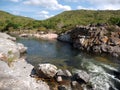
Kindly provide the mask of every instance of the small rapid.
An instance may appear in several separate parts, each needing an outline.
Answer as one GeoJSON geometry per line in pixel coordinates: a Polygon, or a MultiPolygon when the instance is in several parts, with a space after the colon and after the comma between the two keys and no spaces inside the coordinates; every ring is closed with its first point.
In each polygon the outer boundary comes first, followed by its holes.
{"type": "MultiPolygon", "coordinates": [[[[53,41],[41,40],[29,38],[20,38],[16,41],[22,43],[27,47],[28,47],[27,54],[27,61],[33,65],[37,65],[39,63],[44,63],[48,62],[57,66],[58,67],[65,69],[69,69],[70,71],[74,71],[74,69],[81,69],[87,71],[90,75],[90,81],[89,83],[93,86],[94,90],[120,90],[120,64],[119,60],[117,60],[111,57],[107,56],[101,56],[93,55],[95,56],[82,52],[81,52],[73,48],[72,47],[70,44],[61,42],[55,40],[53,41]]],[[[87,90],[86,88],[85,90],[87,90]]]]}

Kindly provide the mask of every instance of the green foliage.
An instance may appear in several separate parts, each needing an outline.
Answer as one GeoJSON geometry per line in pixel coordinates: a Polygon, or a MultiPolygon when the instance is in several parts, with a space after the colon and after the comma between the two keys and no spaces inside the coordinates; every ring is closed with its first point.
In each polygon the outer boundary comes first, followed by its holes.
{"type": "Polygon", "coordinates": [[[70,11],[66,11],[53,17],[46,20],[38,21],[40,20],[35,20],[30,18],[18,16],[12,15],[6,12],[0,11],[0,31],[5,31],[22,30],[34,30],[34,29],[38,30],[41,28],[43,29],[40,29],[44,31],[44,29],[49,30],[51,29],[57,32],[57,33],[66,32],[64,31],[69,30],[71,29],[77,25],[84,25],[100,23],[108,23],[113,25],[117,25],[120,26],[120,10],[74,10],[70,11]]]}
{"type": "Polygon", "coordinates": [[[111,24],[120,26],[120,17],[112,17],[107,21],[111,24]]]}
{"type": "MultiPolygon", "coordinates": [[[[77,25],[86,25],[94,23],[94,24],[97,23],[110,23],[108,22],[111,17],[120,17],[120,10],[113,10],[115,11],[111,10],[95,10],[97,11],[93,10],[74,10],[72,11],[66,11],[53,17],[49,19],[45,20],[42,22],[44,26],[50,26],[47,28],[51,28],[58,31],[63,32],[72,28],[77,25]]],[[[115,24],[119,25],[116,23],[115,23],[115,24]]]]}
{"type": "Polygon", "coordinates": [[[12,50],[10,50],[8,51],[8,55],[7,62],[10,67],[12,63],[13,62],[15,61],[15,56],[13,56],[13,54],[12,50]]]}
{"type": "Polygon", "coordinates": [[[6,12],[2,11],[0,11],[0,31],[6,31],[13,30],[17,30],[24,29],[22,30],[27,29],[33,29],[34,25],[35,27],[34,21],[36,20],[29,18],[20,16],[16,16],[6,12]]]}

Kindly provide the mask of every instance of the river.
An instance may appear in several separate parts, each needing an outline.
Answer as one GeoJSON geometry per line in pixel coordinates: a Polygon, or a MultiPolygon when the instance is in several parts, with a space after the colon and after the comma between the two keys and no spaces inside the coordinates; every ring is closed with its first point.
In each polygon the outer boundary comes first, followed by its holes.
{"type": "Polygon", "coordinates": [[[119,60],[106,55],[101,55],[103,56],[97,55],[95,55],[91,54],[76,50],[77,49],[72,48],[72,47],[70,44],[57,41],[57,40],[50,41],[46,40],[42,40],[30,38],[20,38],[16,41],[22,43],[27,47],[28,47],[27,52],[27,62],[31,63],[32,65],[36,65],[39,63],[50,63],[55,65],[60,68],[65,69],[70,69],[68,70],[73,71],[76,69],[81,69],[86,71],[90,74],[91,80],[90,78],[90,82],[96,89],[97,90],[120,90],[120,64],[119,60]]]}

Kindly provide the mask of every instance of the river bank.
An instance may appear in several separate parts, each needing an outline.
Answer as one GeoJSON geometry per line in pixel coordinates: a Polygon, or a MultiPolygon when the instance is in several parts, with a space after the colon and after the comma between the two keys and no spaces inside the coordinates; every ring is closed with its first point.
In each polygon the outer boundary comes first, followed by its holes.
{"type": "Polygon", "coordinates": [[[26,52],[27,47],[26,49],[23,44],[17,43],[15,41],[16,39],[15,38],[8,35],[4,33],[0,33],[0,89],[3,90],[23,90],[21,89],[28,90],[49,90],[49,86],[44,82],[40,80],[40,82],[36,83],[36,79],[31,77],[30,76],[31,72],[33,68],[33,66],[32,65],[27,63],[25,59],[21,58],[21,54],[25,52],[26,52]]]}
{"type": "Polygon", "coordinates": [[[99,25],[95,25],[81,26],[76,26],[74,29],[61,34],[58,38],[58,40],[68,42],[73,44],[73,47],[77,48],[77,49],[85,51],[91,53],[99,54],[103,54],[103,53],[111,55],[118,58],[120,57],[120,27],[116,26],[111,26],[104,24],[97,24],[99,25]]]}
{"type": "Polygon", "coordinates": [[[13,32],[9,32],[9,34],[14,35],[18,37],[19,36],[19,37],[26,37],[26,38],[30,38],[31,36],[32,38],[37,38],[37,39],[44,39],[44,40],[54,40],[58,38],[58,34],[56,34],[56,33],[51,31],[51,32],[49,31],[49,32],[44,32],[44,31],[32,31],[32,30],[25,30],[25,31],[24,30],[23,31],[13,31],[13,32]],[[24,32],[23,31],[24,31],[24,32]]]}

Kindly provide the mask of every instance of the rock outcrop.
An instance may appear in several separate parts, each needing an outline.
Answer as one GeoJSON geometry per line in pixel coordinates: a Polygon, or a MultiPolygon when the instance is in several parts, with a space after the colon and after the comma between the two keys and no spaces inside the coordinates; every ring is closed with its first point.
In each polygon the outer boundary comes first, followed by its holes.
{"type": "Polygon", "coordinates": [[[5,33],[1,33],[0,31],[0,38],[8,39],[14,41],[16,41],[16,38],[15,37],[11,37],[11,36],[5,33]]]}
{"type": "Polygon", "coordinates": [[[7,66],[9,65],[3,61],[0,61],[0,90],[49,90],[49,86],[44,82],[40,80],[39,83],[38,81],[37,83],[35,78],[31,78],[30,75],[31,71],[33,67],[33,66],[29,64],[23,59],[20,60],[16,62],[15,61],[12,67],[7,66]]]}
{"type": "Polygon", "coordinates": [[[14,37],[12,37],[5,33],[0,33],[0,54],[4,56],[0,56],[2,57],[2,59],[6,60],[7,58],[7,62],[10,58],[10,60],[14,59],[12,60],[16,60],[20,58],[20,54],[26,52],[27,48],[27,46],[26,48],[23,44],[17,43],[15,42],[16,38],[14,37]]]}
{"type": "Polygon", "coordinates": [[[15,38],[8,35],[4,33],[0,33],[0,90],[23,90],[21,89],[26,90],[50,90],[48,85],[44,82],[40,80],[39,82],[36,82],[36,79],[31,77],[30,76],[31,72],[33,68],[33,66],[29,64],[23,59],[20,58],[20,54],[26,52],[26,50],[27,48],[22,44],[14,42],[16,40],[15,38]]]}
{"type": "MultiPolygon", "coordinates": [[[[74,30],[69,31],[68,35],[70,35],[70,39],[73,44],[74,47],[79,49],[82,50],[89,52],[100,53],[106,53],[112,55],[116,57],[120,57],[120,27],[116,26],[101,25],[99,25],[101,24],[97,25],[81,26],[76,26],[76,28],[72,29],[74,30]]],[[[67,34],[66,32],[65,35],[67,34]]],[[[63,35],[64,37],[64,34],[63,35]]],[[[61,36],[62,38],[62,35],[61,36]]],[[[64,42],[64,39],[63,40],[64,42]]]]}

